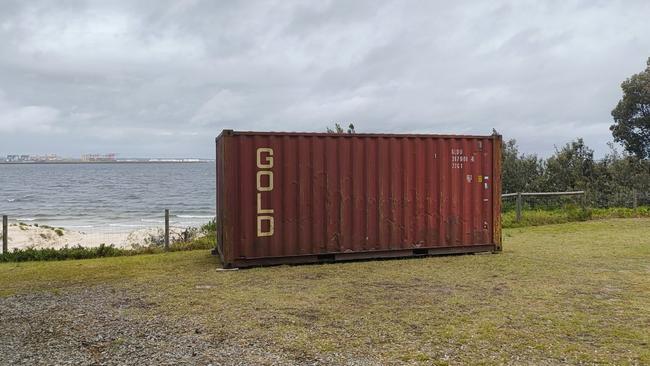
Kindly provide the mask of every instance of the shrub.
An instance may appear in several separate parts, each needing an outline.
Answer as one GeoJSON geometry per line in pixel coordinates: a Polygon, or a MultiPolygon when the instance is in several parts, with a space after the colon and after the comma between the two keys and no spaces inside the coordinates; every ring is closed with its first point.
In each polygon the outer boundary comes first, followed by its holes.
{"type": "MultiPolygon", "coordinates": [[[[48,261],[53,260],[84,259],[135,255],[142,254],[149,254],[164,253],[165,249],[161,246],[156,244],[128,249],[117,248],[112,245],[101,244],[99,247],[87,248],[81,246],[67,247],[56,249],[52,248],[36,249],[32,248],[18,249],[6,253],[0,254],[0,262],[48,261]]],[[[169,251],[180,251],[210,249],[214,247],[214,236],[203,236],[187,242],[178,241],[170,244],[169,251]]]]}
{"type": "Polygon", "coordinates": [[[212,219],[212,220],[205,224],[201,226],[201,232],[206,235],[214,235],[216,232],[216,223],[215,219],[212,219]]]}
{"type": "Polygon", "coordinates": [[[586,221],[592,219],[592,213],[591,209],[586,208],[570,207],[567,210],[567,217],[568,221],[586,221]]]}
{"type": "Polygon", "coordinates": [[[577,221],[584,221],[594,219],[619,218],[650,217],[650,207],[646,206],[639,207],[636,211],[630,208],[592,208],[583,209],[577,206],[569,206],[564,209],[548,209],[526,210],[522,211],[522,218],[520,222],[516,222],[516,215],[515,211],[509,211],[502,213],[502,227],[509,228],[555,224],[577,221]]]}
{"type": "Polygon", "coordinates": [[[66,247],[58,249],[51,248],[37,249],[32,248],[20,249],[15,249],[11,252],[3,253],[0,257],[0,262],[42,261],[53,260],[76,259],[82,259],[104,257],[113,257],[128,254],[126,250],[113,247],[102,244],[98,247],[92,248],[85,248],[80,246],[70,247],[66,247]]]}

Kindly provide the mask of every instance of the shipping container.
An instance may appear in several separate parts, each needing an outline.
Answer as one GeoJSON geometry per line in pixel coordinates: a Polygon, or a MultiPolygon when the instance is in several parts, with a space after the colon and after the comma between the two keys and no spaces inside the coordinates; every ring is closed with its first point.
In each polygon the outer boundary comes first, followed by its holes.
{"type": "Polygon", "coordinates": [[[497,252],[501,250],[500,203],[500,174],[501,136],[374,134],[285,133],[275,132],[238,132],[225,129],[216,140],[217,251],[225,268],[296,263],[324,262],[355,259],[401,257],[456,253],[497,252]]]}

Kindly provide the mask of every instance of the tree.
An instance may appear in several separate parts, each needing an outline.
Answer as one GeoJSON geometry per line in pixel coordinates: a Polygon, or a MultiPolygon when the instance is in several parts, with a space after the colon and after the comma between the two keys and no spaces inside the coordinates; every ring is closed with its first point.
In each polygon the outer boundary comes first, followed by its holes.
{"type": "Polygon", "coordinates": [[[622,83],[623,97],[612,112],[615,123],[610,128],[614,137],[615,141],[622,143],[626,150],[635,155],[640,159],[650,158],[650,57],[647,62],[647,67],[645,71],[634,75],[622,83]]]}
{"type": "Polygon", "coordinates": [[[606,196],[605,203],[597,202],[600,206],[625,206],[630,204],[632,191],[636,190],[641,193],[650,192],[650,159],[641,160],[631,155],[619,153],[614,145],[610,144],[611,152],[604,157],[599,163],[607,169],[608,175],[602,179],[601,186],[594,189],[606,196]]]}
{"type": "MultiPolygon", "coordinates": [[[[340,134],[346,133],[339,123],[335,123],[334,129],[329,129],[331,128],[327,127],[327,133],[331,133],[340,134]]],[[[355,130],[353,123],[349,123],[347,131],[347,134],[352,134],[356,133],[355,130]]]]}
{"type": "Polygon", "coordinates": [[[505,142],[502,146],[502,188],[504,193],[525,192],[532,192],[538,190],[538,183],[543,170],[542,161],[535,155],[529,155],[519,154],[516,140],[512,139],[505,142]]]}
{"type": "Polygon", "coordinates": [[[547,159],[544,174],[543,189],[547,191],[583,190],[588,188],[589,184],[595,179],[595,164],[593,156],[593,150],[586,146],[582,138],[579,138],[565,145],[562,149],[556,150],[555,154],[547,159]]]}

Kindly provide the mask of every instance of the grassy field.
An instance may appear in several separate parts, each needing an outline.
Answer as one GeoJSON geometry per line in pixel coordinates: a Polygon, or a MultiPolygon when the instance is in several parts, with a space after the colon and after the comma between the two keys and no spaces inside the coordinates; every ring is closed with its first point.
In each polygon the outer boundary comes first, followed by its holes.
{"type": "Polygon", "coordinates": [[[224,342],[264,348],[279,355],[289,363],[309,363],[316,359],[327,359],[336,364],[561,364],[650,364],[650,218],[602,220],[504,230],[504,250],[502,254],[453,256],[336,264],[274,267],[235,271],[217,271],[217,260],[204,250],[123,257],[54,262],[0,263],[0,298],[6,298],[41,292],[53,293],[59,296],[95,287],[108,288],[139,299],[148,305],[129,309],[128,316],[141,318],[160,317],[176,321],[190,321],[202,323],[215,345],[224,342]]]}

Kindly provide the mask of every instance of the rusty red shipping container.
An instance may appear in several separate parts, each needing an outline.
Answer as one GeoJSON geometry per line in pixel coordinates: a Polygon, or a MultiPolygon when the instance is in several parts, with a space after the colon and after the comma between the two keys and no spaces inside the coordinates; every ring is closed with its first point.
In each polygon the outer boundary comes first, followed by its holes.
{"type": "Polygon", "coordinates": [[[500,202],[500,174],[501,136],[291,133],[253,132],[239,132],[224,130],[216,140],[217,198],[217,250],[225,267],[243,267],[257,265],[318,262],[354,259],[414,256],[435,254],[501,251],[500,202]]]}

